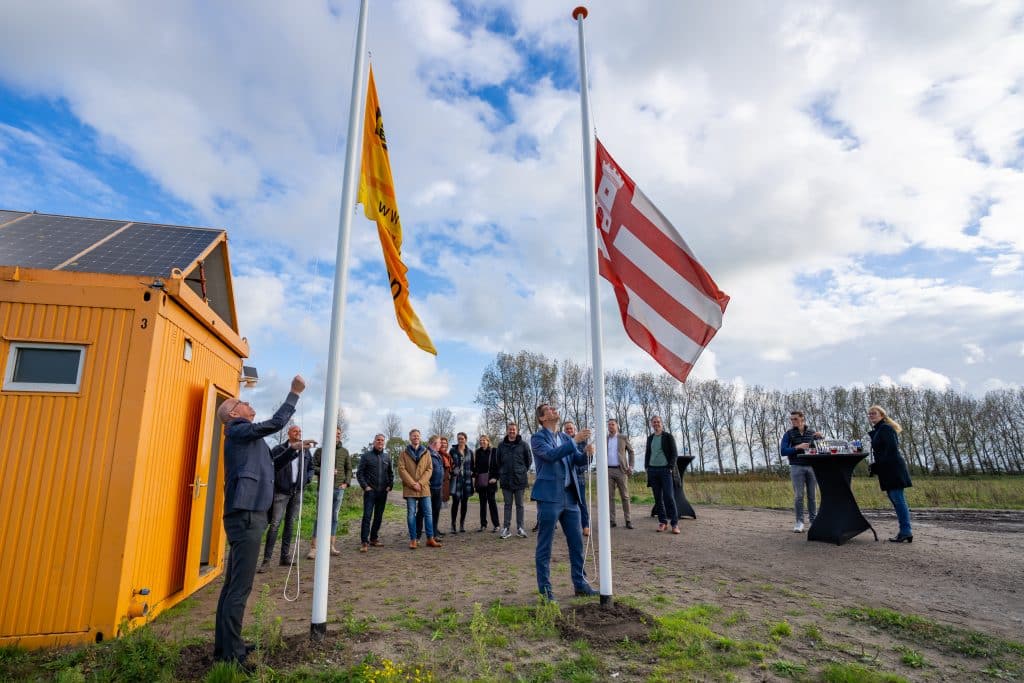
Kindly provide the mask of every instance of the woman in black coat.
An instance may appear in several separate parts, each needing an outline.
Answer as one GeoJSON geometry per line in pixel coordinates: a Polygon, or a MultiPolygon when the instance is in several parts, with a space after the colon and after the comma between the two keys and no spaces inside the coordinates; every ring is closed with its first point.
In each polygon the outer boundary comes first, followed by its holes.
{"type": "Polygon", "coordinates": [[[874,459],[871,470],[879,479],[880,488],[886,492],[895,509],[899,525],[898,535],[888,540],[895,543],[912,542],[913,538],[909,508],[903,490],[912,486],[906,462],[899,452],[898,435],[902,430],[901,426],[889,417],[881,407],[874,405],[869,408],[867,415],[872,428],[869,432],[874,459]]]}
{"type": "Polygon", "coordinates": [[[496,493],[498,484],[498,464],[497,449],[491,447],[489,436],[480,434],[479,445],[474,454],[472,470],[475,484],[480,500],[480,524],[479,532],[485,531],[487,527],[487,514],[489,510],[493,526],[492,533],[497,531],[499,527],[496,493]]]}

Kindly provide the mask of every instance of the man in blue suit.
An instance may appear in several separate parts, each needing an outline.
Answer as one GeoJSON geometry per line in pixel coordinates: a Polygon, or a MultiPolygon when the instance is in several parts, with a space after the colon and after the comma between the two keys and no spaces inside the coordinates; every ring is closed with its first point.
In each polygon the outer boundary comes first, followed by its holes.
{"type": "Polygon", "coordinates": [[[539,592],[549,600],[554,600],[550,579],[550,562],[552,542],[556,523],[560,522],[567,541],[570,558],[572,582],[577,596],[586,596],[599,594],[588,583],[584,574],[584,562],[582,532],[580,520],[579,503],[583,500],[582,489],[576,473],[576,466],[587,464],[587,455],[576,446],[586,442],[590,435],[590,429],[579,430],[573,438],[558,432],[560,417],[556,407],[543,402],[536,409],[536,417],[542,428],[533,434],[531,441],[537,472],[531,499],[538,502],[538,516],[539,522],[535,560],[539,592]]]}
{"type": "Polygon", "coordinates": [[[293,414],[300,394],[305,388],[305,381],[298,375],[291,381],[291,391],[271,419],[255,424],[255,411],[248,403],[236,398],[227,398],[218,409],[217,414],[224,427],[225,494],[223,523],[230,546],[225,572],[225,580],[218,601],[215,623],[214,660],[236,663],[244,668],[249,650],[242,638],[241,629],[244,610],[255,576],[262,536],[268,525],[268,513],[274,496],[274,466],[270,450],[263,438],[281,430],[293,414]]]}

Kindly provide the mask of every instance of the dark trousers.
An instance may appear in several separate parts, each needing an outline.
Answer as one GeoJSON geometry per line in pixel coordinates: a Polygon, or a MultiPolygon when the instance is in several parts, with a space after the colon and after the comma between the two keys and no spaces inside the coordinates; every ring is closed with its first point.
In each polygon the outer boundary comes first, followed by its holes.
{"type": "Polygon", "coordinates": [[[585,474],[578,474],[580,492],[583,497],[579,504],[581,523],[582,528],[587,529],[590,527],[590,516],[589,509],[586,497],[586,491],[585,474]]]}
{"type": "Polygon", "coordinates": [[[517,528],[523,528],[525,512],[524,511],[524,489],[516,489],[502,488],[504,507],[504,514],[503,527],[507,529],[511,529],[511,518],[513,502],[515,503],[516,518],[517,528]]]}
{"type": "Polygon", "coordinates": [[[368,491],[363,491],[363,512],[361,524],[361,543],[365,544],[378,540],[383,514],[387,503],[388,491],[384,490],[378,491],[374,490],[368,491]]]}
{"type": "Polygon", "coordinates": [[[655,499],[655,505],[659,512],[659,522],[666,525],[670,520],[673,527],[678,526],[678,514],[675,500],[672,473],[671,468],[666,467],[649,467],[648,476],[655,499]]]}
{"type": "Polygon", "coordinates": [[[496,499],[496,487],[492,486],[488,486],[478,491],[480,499],[480,526],[485,529],[488,525],[488,520],[487,515],[489,510],[493,527],[498,527],[499,523],[498,510],[496,499]]]}
{"type": "MultiPolygon", "coordinates": [[[[439,530],[439,517],[441,509],[441,502],[442,488],[431,488],[429,498],[431,507],[434,531],[436,536],[439,530]]],[[[418,509],[416,519],[417,538],[423,534],[424,516],[424,511],[422,505],[418,509]]]]}
{"type": "Polygon", "coordinates": [[[579,513],[579,501],[574,493],[564,490],[562,502],[539,501],[538,506],[538,531],[535,555],[535,565],[539,592],[546,595],[551,593],[550,572],[550,561],[555,525],[560,523],[567,542],[569,554],[571,577],[574,588],[588,586],[584,570],[584,552],[579,513]]]}
{"type": "Polygon", "coordinates": [[[215,623],[214,659],[243,661],[246,655],[245,643],[242,638],[242,622],[246,603],[251,591],[259,557],[262,536],[267,527],[267,513],[258,511],[235,511],[224,516],[223,523],[230,546],[225,572],[225,580],[218,600],[215,623]]]}
{"type": "Polygon", "coordinates": [[[453,533],[456,529],[456,521],[458,520],[460,529],[465,530],[465,521],[468,509],[468,496],[457,496],[453,494],[451,497],[451,525],[453,533]]]}
{"type": "Polygon", "coordinates": [[[267,533],[264,555],[264,561],[269,561],[272,557],[282,519],[284,524],[281,547],[281,563],[287,563],[292,553],[291,545],[294,538],[295,526],[298,521],[298,515],[302,494],[302,489],[298,488],[289,494],[275,493],[272,507],[270,511],[269,527],[267,533]]]}

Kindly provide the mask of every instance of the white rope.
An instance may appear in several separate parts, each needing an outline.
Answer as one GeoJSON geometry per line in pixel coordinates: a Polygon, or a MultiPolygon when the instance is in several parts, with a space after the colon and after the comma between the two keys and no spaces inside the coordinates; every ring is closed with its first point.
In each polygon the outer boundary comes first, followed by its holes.
{"type": "MultiPolygon", "coordinates": [[[[289,559],[289,570],[282,591],[282,597],[289,602],[297,601],[301,593],[301,572],[300,559],[301,525],[305,493],[305,472],[306,468],[304,438],[299,443],[300,451],[299,481],[300,483],[299,504],[292,548],[289,559]],[[295,585],[293,594],[289,596],[289,586],[291,582],[293,571],[295,575],[295,585]]],[[[300,419],[296,422],[304,436],[305,432],[303,427],[306,422],[306,406],[308,402],[303,402],[303,408],[300,412],[300,419]]],[[[312,314],[313,290],[311,287],[307,301],[306,314],[308,319],[312,314]]],[[[300,367],[300,373],[306,369],[307,357],[308,353],[304,350],[301,356],[300,367]]],[[[313,282],[315,283],[318,276],[318,256],[314,259],[313,272],[313,282]]],[[[321,443],[321,449],[327,447],[321,443]]]]}

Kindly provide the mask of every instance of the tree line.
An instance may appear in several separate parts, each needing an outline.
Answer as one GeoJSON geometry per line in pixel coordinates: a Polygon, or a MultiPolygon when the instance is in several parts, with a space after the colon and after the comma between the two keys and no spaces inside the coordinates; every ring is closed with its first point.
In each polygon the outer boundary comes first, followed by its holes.
{"type": "MultiPolygon", "coordinates": [[[[701,472],[771,471],[783,464],[778,445],[787,426],[789,410],[803,410],[809,424],[829,438],[867,439],[867,407],[878,403],[903,427],[900,446],[913,470],[939,474],[1024,473],[1024,388],[989,391],[980,397],[951,390],[917,389],[905,386],[821,387],[785,391],[758,386],[744,386],[717,380],[691,380],[683,384],[664,373],[636,372],[619,369],[606,372],[606,413],[627,437],[641,439],[650,434],[650,418],[658,414],[686,452],[696,457],[692,467],[701,472]]],[[[507,422],[516,422],[526,434],[535,430],[534,408],[543,401],[555,401],[564,417],[582,425],[593,425],[593,376],[590,367],[567,359],[554,359],[537,352],[521,351],[515,354],[499,353],[482,374],[475,402],[481,406],[479,432],[500,437],[507,422]]]]}

